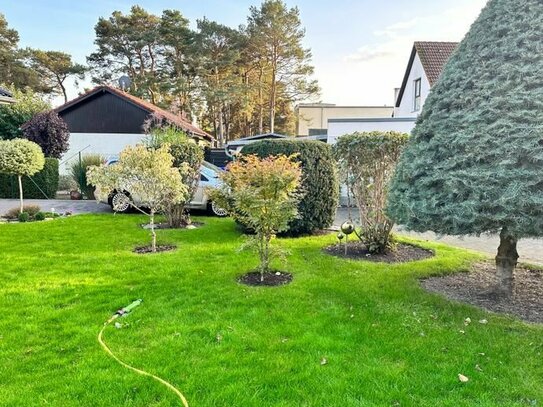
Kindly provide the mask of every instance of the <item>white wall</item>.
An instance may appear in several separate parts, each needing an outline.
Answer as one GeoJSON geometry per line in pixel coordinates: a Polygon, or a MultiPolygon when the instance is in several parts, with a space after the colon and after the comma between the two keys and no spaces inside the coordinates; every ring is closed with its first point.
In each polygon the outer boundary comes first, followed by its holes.
{"type": "Polygon", "coordinates": [[[367,119],[330,119],[328,122],[328,135],[327,144],[335,144],[338,138],[344,135],[356,132],[385,131],[396,131],[410,134],[415,125],[416,117],[410,117],[408,118],[389,118],[367,119]]]}
{"type": "Polygon", "coordinates": [[[418,53],[415,56],[411,70],[409,75],[404,93],[399,107],[394,108],[394,116],[399,118],[406,117],[417,117],[420,113],[431,87],[426,75],[420,59],[418,53]],[[418,111],[414,111],[414,80],[421,78],[421,110],[418,111]]]}
{"type": "Polygon", "coordinates": [[[107,158],[114,155],[118,155],[127,145],[134,145],[140,142],[146,136],[142,134],[120,134],[98,133],[71,133],[69,142],[70,144],[69,149],[60,160],[61,164],[59,170],[59,174],[68,174],[70,170],[70,166],[73,160],[77,160],[80,150],[82,155],[91,153],[95,154],[99,154],[107,158]]]}

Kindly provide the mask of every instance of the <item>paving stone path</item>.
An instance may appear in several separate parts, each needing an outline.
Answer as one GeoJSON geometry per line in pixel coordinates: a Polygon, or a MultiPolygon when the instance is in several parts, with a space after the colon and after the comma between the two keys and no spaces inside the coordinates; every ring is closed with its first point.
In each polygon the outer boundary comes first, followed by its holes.
{"type": "MultiPolygon", "coordinates": [[[[61,200],[43,200],[29,199],[24,201],[24,205],[37,205],[44,211],[50,212],[53,207],[56,213],[60,213],[71,212],[72,214],[95,213],[104,213],[111,212],[110,206],[105,204],[100,204],[95,201],[83,201],[61,200]]],[[[10,209],[19,206],[19,201],[12,199],[0,199],[0,215],[2,215],[10,209]]]]}

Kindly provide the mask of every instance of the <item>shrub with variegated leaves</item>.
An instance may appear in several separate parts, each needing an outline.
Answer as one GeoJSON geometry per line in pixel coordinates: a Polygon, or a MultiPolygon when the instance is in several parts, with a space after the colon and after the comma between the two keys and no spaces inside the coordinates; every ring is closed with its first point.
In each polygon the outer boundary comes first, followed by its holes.
{"type": "Polygon", "coordinates": [[[190,192],[187,186],[183,183],[182,178],[188,170],[186,166],[174,167],[174,158],[169,152],[170,145],[166,144],[156,149],[149,149],[142,145],[128,146],[120,153],[118,162],[108,166],[91,166],[87,172],[87,181],[96,187],[95,195],[98,200],[105,200],[112,191],[128,191],[133,198],[131,202],[132,206],[140,210],[144,208],[149,210],[151,232],[152,236],[152,250],[156,252],[156,236],[154,218],[155,214],[166,209],[169,205],[186,201],[190,192]]]}
{"type": "Polygon", "coordinates": [[[43,169],[45,162],[45,158],[40,146],[33,142],[23,139],[14,139],[12,140],[0,140],[0,173],[17,176],[19,185],[20,197],[20,212],[23,213],[23,199],[22,176],[31,176],[43,169]]]}

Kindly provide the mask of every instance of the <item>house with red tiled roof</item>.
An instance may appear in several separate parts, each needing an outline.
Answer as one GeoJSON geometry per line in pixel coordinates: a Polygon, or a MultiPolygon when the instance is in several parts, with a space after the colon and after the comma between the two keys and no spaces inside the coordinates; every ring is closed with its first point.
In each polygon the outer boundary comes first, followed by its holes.
{"type": "Polygon", "coordinates": [[[452,54],[458,46],[458,42],[425,42],[421,41],[414,43],[410,57],[401,87],[397,90],[394,113],[394,117],[417,117],[420,113],[431,88],[437,81],[445,65],[452,54]]]}
{"type": "Polygon", "coordinates": [[[437,81],[449,58],[459,44],[455,42],[420,42],[414,43],[402,82],[401,88],[395,89],[395,98],[394,111],[392,117],[368,117],[334,118],[328,120],[328,143],[334,144],[338,137],[355,132],[376,131],[396,131],[410,133],[415,126],[416,118],[420,113],[431,88],[437,81]]]}
{"type": "Polygon", "coordinates": [[[160,108],[146,101],[114,87],[101,85],[54,109],[67,124],[70,132],[69,151],[62,157],[60,170],[61,174],[68,173],[73,159],[78,159],[79,154],[99,154],[105,157],[115,156],[127,146],[139,143],[145,137],[144,124],[149,118],[157,119],[184,131],[199,144],[210,144],[215,140],[212,136],[181,116],[160,108]]]}

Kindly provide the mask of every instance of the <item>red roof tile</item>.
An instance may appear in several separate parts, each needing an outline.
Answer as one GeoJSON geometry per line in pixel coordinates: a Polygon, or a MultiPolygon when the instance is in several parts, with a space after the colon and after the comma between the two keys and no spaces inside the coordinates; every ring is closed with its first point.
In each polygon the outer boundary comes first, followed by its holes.
{"type": "Polygon", "coordinates": [[[418,54],[430,84],[432,86],[436,83],[445,65],[457,47],[459,43],[455,42],[424,42],[420,41],[413,44],[418,54]]]}

